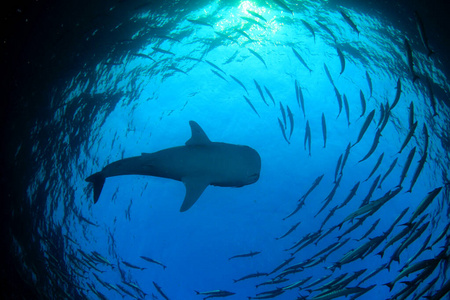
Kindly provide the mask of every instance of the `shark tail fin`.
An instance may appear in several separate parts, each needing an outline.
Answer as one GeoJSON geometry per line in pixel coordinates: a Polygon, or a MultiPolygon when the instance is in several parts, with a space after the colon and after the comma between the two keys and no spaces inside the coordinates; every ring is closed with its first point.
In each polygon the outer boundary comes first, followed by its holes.
{"type": "Polygon", "coordinates": [[[105,181],[105,177],[103,176],[101,172],[98,172],[86,178],[86,181],[94,184],[94,203],[98,203],[97,202],[99,198],[105,181]]]}

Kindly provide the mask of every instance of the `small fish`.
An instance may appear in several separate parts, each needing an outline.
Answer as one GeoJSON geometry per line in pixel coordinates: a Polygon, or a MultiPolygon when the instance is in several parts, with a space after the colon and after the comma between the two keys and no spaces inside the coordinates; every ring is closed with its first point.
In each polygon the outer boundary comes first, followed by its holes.
{"type": "Polygon", "coordinates": [[[226,75],[226,72],[224,71],[219,67],[215,64],[208,60],[205,60],[206,64],[207,63],[217,70],[221,72],[225,75],[226,75]]]}
{"type": "Polygon", "coordinates": [[[283,126],[281,127],[285,129],[287,128],[286,115],[284,108],[281,102],[280,103],[280,109],[283,119],[284,128],[283,126]]]}
{"type": "Polygon", "coordinates": [[[322,114],[322,130],[323,134],[324,146],[323,148],[326,148],[327,133],[326,122],[325,116],[323,112],[322,114]]]}
{"type": "Polygon", "coordinates": [[[264,87],[267,94],[268,94],[272,101],[275,106],[275,101],[271,93],[267,87],[265,85],[264,87]]]}
{"type": "Polygon", "coordinates": [[[431,104],[433,111],[434,112],[433,117],[438,115],[437,111],[436,110],[436,99],[435,99],[432,87],[432,83],[429,77],[428,76],[426,77],[428,92],[431,104]]]}
{"type": "Polygon", "coordinates": [[[349,106],[347,98],[345,94],[343,96],[344,106],[346,114],[348,124],[348,128],[350,125],[350,120],[349,122],[350,115],[349,106]]]}
{"type": "Polygon", "coordinates": [[[164,54],[175,55],[174,53],[157,47],[152,47],[152,48],[155,52],[159,52],[164,54]]]}
{"type": "Polygon", "coordinates": [[[235,293],[227,291],[219,290],[213,290],[215,291],[201,292],[195,291],[197,295],[204,295],[206,296],[203,300],[211,298],[220,297],[227,297],[235,294],[235,293]]]}
{"type": "Polygon", "coordinates": [[[311,74],[312,70],[313,69],[310,69],[304,60],[297,51],[293,48],[292,49],[295,55],[299,60],[311,74]]]}
{"type": "Polygon", "coordinates": [[[194,24],[210,27],[214,27],[212,25],[202,20],[187,19],[187,21],[188,21],[194,24]]]}
{"type": "Polygon", "coordinates": [[[402,187],[402,184],[405,178],[411,164],[411,163],[416,151],[416,147],[414,147],[410,152],[408,156],[403,169],[400,177],[400,181],[397,187],[402,187]]]}
{"type": "Polygon", "coordinates": [[[285,140],[289,145],[290,143],[288,139],[287,140],[286,132],[281,120],[278,118],[277,117],[279,124],[280,128],[282,132],[282,134],[285,140]]]}
{"type": "Polygon", "coordinates": [[[380,127],[379,127],[382,132],[383,130],[387,124],[388,121],[391,113],[390,114],[390,109],[389,104],[387,101],[384,107],[384,118],[382,123],[380,127]]]}
{"type": "Polygon", "coordinates": [[[277,240],[281,239],[285,237],[294,231],[301,223],[302,222],[298,222],[298,223],[292,226],[285,234],[278,238],[274,238],[277,240]]]}
{"type": "Polygon", "coordinates": [[[366,77],[368,84],[370,93],[370,97],[369,98],[373,97],[372,96],[373,87],[372,86],[372,81],[370,76],[368,72],[366,70],[366,77]]]}
{"type": "Polygon", "coordinates": [[[382,161],[384,156],[384,152],[383,152],[378,159],[373,169],[365,181],[367,181],[376,171],[380,165],[382,161]]]}
{"type": "Polygon", "coordinates": [[[164,271],[166,268],[167,267],[163,264],[157,261],[152,259],[145,256],[139,256],[143,259],[151,263],[157,264],[163,267],[164,271]]]}
{"type": "Polygon", "coordinates": [[[259,54],[251,49],[248,49],[249,51],[263,63],[266,68],[267,68],[266,62],[264,60],[259,54]]]}
{"type": "MultiPolygon", "coordinates": [[[[253,40],[245,31],[238,29],[234,30],[239,33],[243,36],[247,38],[249,41],[253,41],[253,40]]],[[[227,60],[228,61],[224,63],[226,64],[230,62],[229,60],[231,59],[227,60]]],[[[235,56],[234,54],[233,56],[235,56]]]]}
{"type": "Polygon", "coordinates": [[[385,118],[385,108],[382,102],[380,105],[381,109],[380,107],[380,118],[377,124],[377,128],[379,128],[380,127],[382,123],[385,118]]]}
{"type": "Polygon", "coordinates": [[[217,76],[224,80],[224,81],[228,82],[228,80],[215,70],[211,69],[211,73],[212,72],[217,76]]]}
{"type": "Polygon", "coordinates": [[[378,188],[382,189],[381,188],[381,186],[383,182],[392,171],[396,165],[397,163],[398,157],[393,160],[395,161],[393,161],[388,169],[388,170],[385,174],[381,180],[381,181],[378,186],[378,188]]]}
{"type": "Polygon", "coordinates": [[[305,147],[305,151],[306,149],[306,143],[308,139],[309,156],[311,156],[311,132],[309,124],[309,123],[308,119],[306,123],[305,136],[305,143],[304,141],[305,147]]]}
{"type": "Polygon", "coordinates": [[[165,295],[160,286],[158,286],[153,280],[153,285],[154,285],[156,289],[164,299],[169,300],[169,298],[165,295]]]}
{"type": "Polygon", "coordinates": [[[400,98],[402,90],[401,86],[401,82],[400,77],[397,82],[396,91],[397,89],[396,94],[393,104],[392,104],[390,109],[392,110],[397,104],[400,98]]]}
{"type": "Polygon", "coordinates": [[[416,169],[414,173],[413,177],[410,184],[410,188],[406,191],[410,193],[411,193],[414,186],[423,168],[427,158],[427,152],[424,152],[420,160],[419,159],[419,164],[416,169]]]}
{"type": "Polygon", "coordinates": [[[243,96],[246,101],[251,107],[253,110],[258,116],[259,118],[260,116],[259,114],[249,99],[244,95],[245,96],[243,96]]]}
{"type": "Polygon", "coordinates": [[[365,114],[366,108],[366,101],[363,93],[361,89],[360,92],[360,98],[361,102],[362,112],[360,116],[361,117],[365,114]]]}
{"type": "Polygon", "coordinates": [[[258,272],[256,273],[250,274],[243,277],[237,280],[233,280],[234,282],[234,283],[244,280],[248,279],[253,278],[264,276],[268,276],[270,274],[266,273],[262,273],[258,272]]]}
{"type": "Polygon", "coordinates": [[[410,129],[410,130],[401,147],[400,151],[397,153],[401,153],[402,151],[406,146],[414,134],[415,132],[416,126],[417,128],[418,121],[416,121],[410,129]]]}
{"type": "Polygon", "coordinates": [[[293,11],[289,8],[285,2],[281,0],[273,0],[276,4],[286,11],[292,14],[293,15],[294,15],[293,11]]]}
{"type": "Polygon", "coordinates": [[[248,92],[244,84],[239,80],[238,79],[231,75],[229,75],[232,79],[240,85],[247,93],[248,95],[248,92]]]}
{"type": "Polygon", "coordinates": [[[316,20],[316,22],[319,26],[320,27],[332,37],[335,43],[337,40],[337,39],[335,35],[333,33],[327,26],[316,20]]]}
{"type": "Polygon", "coordinates": [[[334,183],[338,182],[337,181],[337,179],[340,168],[342,162],[343,154],[341,154],[338,159],[337,164],[335,170],[335,176],[334,183]]]}
{"type": "Polygon", "coordinates": [[[268,104],[265,99],[263,92],[260,86],[256,80],[254,80],[255,85],[264,103],[268,106],[268,104]]]}
{"type": "Polygon", "coordinates": [[[122,261],[122,263],[128,267],[135,269],[142,270],[143,270],[147,268],[142,268],[134,265],[125,261],[122,261]]]}
{"type": "Polygon", "coordinates": [[[429,58],[434,52],[430,49],[427,36],[423,22],[418,12],[416,11],[415,10],[415,15],[417,27],[420,35],[421,40],[424,46],[428,52],[427,57],[429,58]]]}
{"type": "Polygon", "coordinates": [[[347,146],[346,150],[343,157],[341,168],[340,174],[342,175],[343,174],[343,170],[347,160],[350,153],[351,145],[351,144],[350,142],[347,146]]]}
{"type": "Polygon", "coordinates": [[[346,14],[341,10],[339,11],[344,19],[350,26],[358,35],[358,37],[360,33],[355,24],[347,14],[346,14]]]}
{"type": "Polygon", "coordinates": [[[412,100],[409,107],[409,128],[411,128],[413,126],[414,122],[414,104],[412,100]]]}
{"type": "Polygon", "coordinates": [[[359,180],[353,187],[350,192],[346,199],[340,204],[338,208],[342,208],[343,207],[350,202],[351,199],[355,196],[360,184],[359,180]]]}
{"type": "Polygon", "coordinates": [[[412,79],[413,83],[419,78],[417,74],[415,73],[414,69],[414,65],[412,53],[412,50],[409,43],[407,39],[405,37],[404,43],[406,51],[407,52],[408,64],[411,74],[413,77],[412,79]]]}
{"type": "Polygon", "coordinates": [[[357,141],[352,145],[352,147],[359,143],[367,130],[374,117],[375,113],[375,109],[373,110],[372,110],[366,118],[366,119],[362,127],[361,128],[360,133],[359,133],[357,141]]]}
{"type": "Polygon", "coordinates": [[[267,21],[264,17],[257,13],[253,11],[249,10],[247,10],[248,13],[261,20],[265,22],[267,22],[267,21]]]}
{"type": "Polygon", "coordinates": [[[330,82],[333,86],[334,87],[335,85],[330,73],[328,68],[326,64],[324,62],[324,68],[327,76],[330,82]]]}
{"type": "Polygon", "coordinates": [[[132,53],[130,54],[137,57],[141,57],[149,59],[153,61],[156,61],[148,55],[140,53],[132,53]]]}
{"type": "Polygon", "coordinates": [[[287,107],[287,111],[290,122],[290,132],[289,139],[291,139],[293,133],[294,127],[294,121],[293,114],[290,109],[288,105],[287,107]]]}
{"type": "Polygon", "coordinates": [[[381,137],[381,131],[378,129],[375,135],[374,140],[371,147],[369,151],[364,158],[359,161],[360,162],[364,161],[365,160],[371,156],[371,155],[376,149],[379,142],[379,138],[381,137]]]}
{"type": "Polygon", "coordinates": [[[301,106],[304,116],[305,117],[306,117],[305,110],[304,102],[304,98],[301,87],[299,85],[296,79],[295,81],[295,86],[297,101],[299,105],[299,107],[301,106]]]}
{"type": "Polygon", "coordinates": [[[261,252],[258,251],[254,252],[251,251],[251,252],[243,254],[236,255],[229,258],[228,260],[235,259],[235,258],[252,257],[261,253],[261,252]]]}
{"type": "Polygon", "coordinates": [[[304,25],[311,33],[312,34],[314,39],[314,44],[315,42],[315,32],[313,27],[307,22],[303,20],[300,21],[304,24],[304,25]]]}
{"type": "Polygon", "coordinates": [[[341,66],[341,70],[340,75],[344,72],[345,68],[345,58],[342,52],[339,47],[336,47],[337,52],[339,57],[341,66]]]}
{"type": "Polygon", "coordinates": [[[342,110],[342,98],[340,93],[336,87],[335,85],[334,88],[335,93],[339,108],[339,111],[337,117],[338,118],[342,110]]]}
{"type": "Polygon", "coordinates": [[[252,24],[259,26],[264,29],[265,29],[265,26],[259,23],[258,21],[248,17],[242,16],[241,15],[241,19],[242,19],[252,24]]]}
{"type": "Polygon", "coordinates": [[[423,129],[424,139],[425,137],[424,146],[424,152],[427,152],[428,151],[429,137],[427,127],[425,123],[424,124],[423,129]]]}

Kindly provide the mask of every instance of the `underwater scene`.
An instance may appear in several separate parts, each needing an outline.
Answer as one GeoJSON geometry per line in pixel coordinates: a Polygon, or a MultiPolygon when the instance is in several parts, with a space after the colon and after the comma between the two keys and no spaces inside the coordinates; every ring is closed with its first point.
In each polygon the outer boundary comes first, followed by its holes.
{"type": "MultiPolygon", "coordinates": [[[[17,160],[27,150],[34,166],[24,199],[11,213],[22,229],[10,231],[13,242],[11,248],[20,264],[20,275],[44,299],[449,299],[449,226],[450,156],[448,79],[437,51],[433,47],[420,11],[410,14],[412,27],[407,32],[396,26],[395,20],[326,1],[311,0],[135,2],[117,1],[101,11],[85,29],[77,66],[69,78],[53,82],[45,115],[35,122],[29,133],[28,146],[21,142],[15,150],[17,160]]],[[[70,32],[62,31],[59,48],[70,47],[70,32]]]]}

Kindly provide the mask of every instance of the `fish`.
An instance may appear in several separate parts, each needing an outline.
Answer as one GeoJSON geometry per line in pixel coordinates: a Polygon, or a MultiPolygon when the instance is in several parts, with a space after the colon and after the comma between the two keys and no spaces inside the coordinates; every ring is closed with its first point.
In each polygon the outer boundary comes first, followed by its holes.
{"type": "Polygon", "coordinates": [[[408,156],[403,169],[400,177],[400,181],[397,187],[401,187],[404,180],[411,164],[413,158],[415,154],[416,148],[417,147],[413,147],[413,148],[410,152],[408,156]]]}
{"type": "Polygon", "coordinates": [[[442,187],[437,187],[439,188],[436,188],[427,194],[427,196],[423,199],[414,212],[411,217],[409,222],[407,223],[411,224],[419,215],[423,213],[426,209],[432,202],[440,192],[442,189],[442,187]]]}
{"type": "Polygon", "coordinates": [[[335,85],[331,75],[328,68],[326,64],[324,62],[324,69],[327,76],[329,80],[333,87],[335,87],[335,85]]]}
{"type": "Polygon", "coordinates": [[[418,121],[416,121],[410,129],[410,130],[403,143],[401,147],[401,148],[398,153],[401,153],[403,150],[405,148],[412,137],[414,135],[416,127],[417,127],[418,121]]]}
{"type": "Polygon", "coordinates": [[[212,66],[212,67],[221,72],[225,75],[226,75],[226,72],[224,71],[219,67],[215,64],[210,61],[206,60],[205,61],[205,62],[212,66]]]}
{"type": "Polygon", "coordinates": [[[334,85],[334,89],[338,104],[339,108],[339,111],[337,117],[338,118],[342,110],[342,99],[341,95],[336,87],[334,85]]]}
{"type": "Polygon", "coordinates": [[[347,146],[346,150],[344,154],[341,166],[340,174],[342,175],[343,174],[343,170],[348,158],[349,154],[350,154],[351,144],[350,142],[347,146]]]}
{"type": "Polygon", "coordinates": [[[360,98],[362,110],[362,112],[360,116],[361,117],[365,114],[366,108],[366,101],[363,93],[361,89],[360,92],[360,98]]]}
{"type": "Polygon", "coordinates": [[[297,223],[290,228],[285,234],[278,238],[274,238],[277,240],[281,239],[285,237],[294,231],[301,223],[302,222],[299,222],[297,223]]]}
{"type": "Polygon", "coordinates": [[[375,151],[377,146],[379,142],[379,138],[381,137],[381,131],[378,129],[375,135],[374,140],[371,147],[369,151],[364,158],[363,158],[358,162],[361,162],[365,160],[370,157],[373,152],[375,151]]]}
{"type": "Polygon", "coordinates": [[[414,77],[412,78],[413,84],[418,78],[419,80],[419,76],[415,73],[414,68],[414,64],[413,60],[412,51],[411,47],[407,39],[405,37],[404,43],[407,55],[408,60],[408,64],[411,74],[414,77]]]}
{"type": "Polygon", "coordinates": [[[259,54],[251,49],[248,49],[249,51],[250,52],[262,62],[267,69],[266,61],[265,63],[264,59],[259,54]]]}
{"type": "Polygon", "coordinates": [[[363,200],[360,206],[361,207],[368,204],[375,190],[380,179],[381,175],[379,175],[374,181],[371,186],[368,193],[364,199],[363,200]]]}
{"type": "Polygon", "coordinates": [[[244,84],[239,80],[235,77],[231,75],[229,75],[230,77],[242,87],[243,87],[243,88],[247,93],[248,95],[248,92],[244,84]]]}
{"type": "Polygon", "coordinates": [[[382,102],[380,105],[380,118],[378,122],[377,127],[378,128],[380,127],[385,118],[385,107],[382,102]]]}
{"type": "Polygon", "coordinates": [[[376,171],[380,165],[382,161],[384,156],[384,151],[379,157],[373,169],[365,181],[367,181],[376,171]]]}
{"type": "Polygon", "coordinates": [[[185,19],[188,21],[194,24],[199,25],[210,27],[214,27],[212,25],[202,20],[196,19],[198,20],[192,19],[185,19]]]}
{"type": "Polygon", "coordinates": [[[235,259],[235,258],[252,257],[261,253],[262,252],[257,251],[253,252],[251,250],[251,252],[243,254],[236,255],[229,258],[228,260],[235,259]]]}
{"type": "Polygon", "coordinates": [[[339,47],[336,47],[337,52],[340,60],[341,68],[340,75],[344,72],[345,68],[345,58],[342,52],[339,47]]]}
{"type": "Polygon", "coordinates": [[[227,297],[235,294],[235,293],[227,291],[219,290],[215,290],[213,291],[201,292],[195,291],[196,293],[196,295],[203,295],[207,297],[203,298],[204,300],[206,299],[218,297],[227,297]]]}
{"type": "Polygon", "coordinates": [[[299,60],[311,74],[312,70],[313,69],[310,69],[306,62],[304,60],[298,52],[293,48],[292,49],[295,55],[299,60]]]}
{"type": "Polygon", "coordinates": [[[143,259],[151,263],[152,263],[162,266],[164,270],[167,268],[165,265],[157,261],[152,259],[145,256],[139,256],[143,259]]]}
{"type": "Polygon", "coordinates": [[[137,57],[141,57],[149,59],[153,61],[155,61],[153,58],[148,55],[140,53],[132,53],[130,54],[137,57]]]}
{"type": "Polygon", "coordinates": [[[374,117],[375,113],[375,109],[373,110],[372,110],[366,118],[366,119],[361,129],[356,142],[352,145],[352,147],[359,143],[367,130],[374,117]]]}
{"type": "Polygon", "coordinates": [[[234,283],[244,280],[248,279],[253,278],[264,276],[268,276],[270,274],[266,273],[257,272],[257,273],[250,274],[243,277],[239,279],[235,280],[234,281],[233,279],[234,283]]]}
{"type": "Polygon", "coordinates": [[[274,98],[271,93],[269,89],[265,86],[264,87],[267,94],[268,94],[272,101],[275,106],[275,102],[274,98]]]}
{"type": "Polygon", "coordinates": [[[322,115],[322,128],[324,144],[324,148],[326,148],[327,133],[326,122],[325,116],[323,112],[322,115]]]}
{"type": "MultiPolygon", "coordinates": [[[[234,30],[239,33],[241,35],[245,37],[250,41],[254,41],[245,31],[238,29],[234,30]]],[[[232,61],[231,57],[230,60],[229,58],[225,63],[226,64],[232,61]]],[[[236,54],[232,56],[233,59],[237,54],[238,53],[234,53],[236,54]]]]}
{"type": "Polygon", "coordinates": [[[164,54],[175,55],[174,53],[157,47],[152,47],[152,48],[155,52],[159,52],[164,54]]]}
{"type": "Polygon", "coordinates": [[[389,104],[387,101],[384,107],[384,114],[383,121],[381,125],[382,126],[379,126],[380,131],[384,131],[383,130],[387,124],[388,121],[391,113],[391,108],[390,110],[389,104]]]}
{"type": "Polygon", "coordinates": [[[378,219],[378,220],[374,222],[367,232],[359,239],[356,241],[360,241],[369,236],[375,229],[379,222],[380,222],[381,218],[378,219]]]}
{"type": "Polygon", "coordinates": [[[436,108],[436,100],[433,92],[431,79],[427,76],[426,78],[427,86],[429,97],[433,111],[433,117],[438,115],[436,108]]]}
{"type": "Polygon", "coordinates": [[[412,125],[413,127],[414,121],[414,104],[412,100],[409,107],[409,128],[411,129],[412,125]]]}
{"type": "Polygon", "coordinates": [[[338,159],[335,169],[335,176],[334,183],[336,183],[340,168],[342,162],[343,154],[341,154],[338,159]]]}
{"type": "Polygon", "coordinates": [[[243,96],[246,101],[250,106],[254,112],[258,115],[259,118],[260,116],[259,114],[251,102],[250,99],[248,99],[245,95],[243,96]]]}
{"type": "Polygon", "coordinates": [[[107,165],[100,171],[88,177],[86,181],[94,184],[94,204],[98,201],[106,178],[116,176],[137,174],[167,178],[182,181],[186,188],[186,194],[180,212],[187,211],[196,202],[208,185],[228,187],[239,187],[254,183],[259,179],[261,164],[261,159],[257,151],[247,146],[222,143],[211,142],[201,127],[194,121],[189,122],[192,135],[185,145],[166,149],[153,153],[142,153],[142,155],[123,159],[107,165]]]}
{"type": "Polygon", "coordinates": [[[290,123],[290,130],[289,139],[291,139],[293,133],[294,127],[294,121],[293,114],[290,109],[288,105],[287,107],[287,111],[290,123]]]}
{"type": "Polygon", "coordinates": [[[306,143],[308,140],[309,150],[309,156],[311,156],[311,132],[309,124],[309,123],[308,119],[306,123],[305,134],[305,138],[304,143],[305,149],[306,151],[306,143]]]}
{"type": "Polygon", "coordinates": [[[279,125],[280,127],[284,138],[287,143],[290,144],[289,140],[287,139],[286,132],[281,120],[278,118],[279,125]]]}
{"type": "Polygon", "coordinates": [[[382,178],[382,179],[378,187],[380,190],[381,188],[381,186],[384,181],[387,177],[392,171],[396,165],[397,163],[398,157],[393,160],[395,161],[393,161],[388,169],[388,170],[382,178]]]}
{"type": "Polygon", "coordinates": [[[355,24],[351,19],[344,11],[340,10],[339,11],[346,22],[358,35],[359,37],[360,32],[355,24]]]}
{"type": "MultiPolygon", "coordinates": [[[[315,217],[321,213],[328,205],[331,202],[335,195],[338,187],[339,187],[342,176],[339,176],[339,177],[334,185],[333,189],[331,191],[323,201],[324,202],[325,202],[321,209],[318,212],[314,217],[315,217]]],[[[319,231],[320,233],[320,230],[319,231]]]]}
{"type": "Polygon", "coordinates": [[[273,290],[257,294],[255,297],[248,297],[249,300],[254,299],[264,299],[273,298],[278,296],[284,293],[284,291],[282,288],[278,288],[275,290],[273,290]]]}
{"type": "Polygon", "coordinates": [[[219,77],[225,81],[228,82],[228,80],[215,70],[211,69],[211,73],[212,72],[219,77]]]}
{"type": "Polygon", "coordinates": [[[337,38],[336,37],[330,29],[324,24],[323,24],[320,22],[316,20],[316,22],[319,26],[320,27],[332,37],[335,43],[337,40],[337,38]]]}
{"type": "Polygon", "coordinates": [[[286,113],[283,106],[281,102],[280,103],[280,110],[282,115],[283,121],[284,126],[281,127],[284,128],[285,131],[287,127],[287,124],[286,113]]]}
{"type": "Polygon", "coordinates": [[[315,32],[313,27],[307,22],[303,20],[301,20],[301,21],[306,28],[310,31],[313,36],[314,40],[314,44],[315,42],[315,32]]]}
{"type": "Polygon", "coordinates": [[[348,128],[350,125],[350,120],[349,122],[350,114],[350,113],[348,101],[346,96],[345,94],[343,95],[344,107],[346,114],[348,124],[348,128]]]}
{"type": "Polygon", "coordinates": [[[370,97],[369,98],[373,97],[372,96],[373,89],[372,85],[372,81],[370,76],[367,70],[366,72],[366,77],[368,84],[370,93],[370,97]]]}
{"type": "Polygon", "coordinates": [[[252,24],[259,26],[264,29],[265,29],[265,26],[260,23],[256,20],[248,17],[242,16],[241,15],[241,19],[242,19],[252,24]]]}
{"type": "Polygon", "coordinates": [[[292,14],[293,15],[294,15],[293,11],[289,8],[285,2],[281,0],[273,0],[277,5],[286,11],[292,14]]]}
{"type": "Polygon", "coordinates": [[[159,293],[164,299],[169,300],[169,298],[165,295],[160,286],[156,285],[158,284],[153,281],[153,285],[154,285],[156,289],[159,293]]]}
{"type": "Polygon", "coordinates": [[[288,264],[294,259],[296,258],[294,257],[290,257],[292,258],[289,258],[286,260],[281,264],[274,269],[270,274],[272,274],[276,272],[288,264]]]}
{"type": "Polygon", "coordinates": [[[428,59],[434,53],[431,49],[428,42],[428,38],[425,29],[425,27],[421,18],[418,12],[417,11],[413,12],[415,13],[416,24],[418,29],[421,40],[424,46],[428,52],[427,55],[428,59]]]}
{"type": "Polygon", "coordinates": [[[391,106],[390,105],[390,110],[391,110],[396,106],[399,101],[401,94],[402,90],[401,86],[401,82],[400,77],[397,82],[396,91],[397,89],[396,93],[395,98],[391,106]]]}
{"type": "Polygon", "coordinates": [[[145,268],[139,267],[125,261],[122,261],[122,263],[128,267],[135,269],[142,270],[147,269],[145,268]]]}
{"type": "Polygon", "coordinates": [[[349,194],[344,201],[340,204],[338,208],[342,208],[343,207],[350,202],[353,197],[355,196],[360,184],[359,180],[353,187],[350,192],[349,194]]]}
{"type": "Polygon", "coordinates": [[[260,86],[256,80],[254,80],[255,85],[264,103],[268,106],[268,104],[265,99],[263,92],[260,86]]]}
{"type": "Polygon", "coordinates": [[[264,17],[257,13],[253,11],[247,9],[247,12],[257,18],[265,22],[267,22],[267,21],[264,17]]]}
{"type": "Polygon", "coordinates": [[[301,106],[304,116],[305,117],[306,117],[305,110],[304,102],[304,98],[301,87],[299,85],[296,79],[295,81],[295,85],[297,101],[299,105],[300,108],[301,106]]]}
{"type": "Polygon", "coordinates": [[[425,123],[424,123],[423,127],[424,141],[424,152],[427,152],[428,150],[429,141],[429,137],[427,127],[425,123]]]}

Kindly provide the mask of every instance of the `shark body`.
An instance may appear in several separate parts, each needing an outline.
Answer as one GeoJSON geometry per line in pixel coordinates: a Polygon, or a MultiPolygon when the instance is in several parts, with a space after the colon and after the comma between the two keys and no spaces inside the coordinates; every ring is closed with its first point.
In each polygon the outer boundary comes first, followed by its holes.
{"type": "Polygon", "coordinates": [[[209,185],[225,187],[241,187],[255,182],[259,179],[261,164],[261,160],[257,151],[247,146],[215,142],[211,142],[200,126],[195,121],[190,121],[192,136],[184,146],[170,148],[151,153],[142,153],[142,155],[123,159],[112,163],[106,166],[100,171],[88,177],[86,181],[94,184],[94,203],[98,202],[106,177],[129,175],[146,175],[167,178],[183,182],[186,188],[186,195],[180,210],[182,212],[188,210],[197,200],[209,185]]]}

